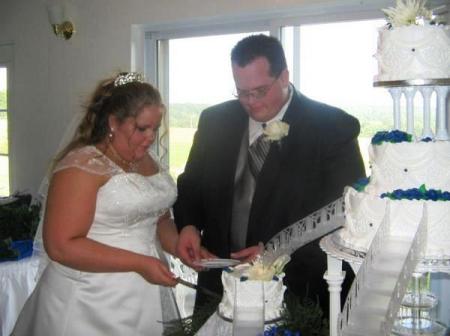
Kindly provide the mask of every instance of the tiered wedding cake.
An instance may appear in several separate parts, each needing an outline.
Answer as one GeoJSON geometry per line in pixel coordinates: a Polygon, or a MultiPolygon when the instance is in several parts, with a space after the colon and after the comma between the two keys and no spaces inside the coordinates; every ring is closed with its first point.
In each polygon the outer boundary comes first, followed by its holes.
{"type": "Polygon", "coordinates": [[[346,207],[346,225],[338,234],[342,245],[361,251],[367,251],[385,213],[386,205],[390,206],[391,233],[397,236],[413,236],[422,217],[423,202],[427,203],[428,213],[426,259],[450,259],[450,145],[446,123],[445,111],[447,92],[450,85],[450,28],[441,24],[437,24],[431,12],[425,9],[423,0],[407,0],[405,4],[400,0],[395,8],[385,10],[389,20],[389,25],[380,31],[377,57],[379,72],[375,79],[389,87],[389,81],[399,81],[390,89],[394,102],[394,131],[376,133],[369,150],[372,175],[368,180],[356,186],[347,188],[344,194],[346,207]],[[424,126],[421,136],[414,136],[414,119],[413,102],[415,95],[420,92],[423,98],[423,118],[424,126]],[[406,99],[407,133],[400,131],[400,100],[403,94],[406,99]],[[436,98],[436,126],[435,135],[430,129],[430,102],[434,91],[436,98]],[[428,81],[427,85],[411,86],[408,81],[423,80],[428,81]]]}

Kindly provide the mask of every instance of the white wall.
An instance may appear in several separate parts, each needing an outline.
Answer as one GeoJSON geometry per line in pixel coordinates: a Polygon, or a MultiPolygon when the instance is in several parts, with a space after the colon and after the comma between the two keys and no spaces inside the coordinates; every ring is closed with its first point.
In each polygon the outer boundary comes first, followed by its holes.
{"type": "Polygon", "coordinates": [[[351,5],[356,10],[371,8],[384,8],[386,4],[393,5],[393,0],[350,0],[340,1],[316,0],[158,0],[72,0],[77,33],[70,41],[58,39],[53,35],[47,17],[46,0],[0,0],[0,44],[13,43],[14,52],[12,98],[10,102],[10,173],[12,177],[11,191],[22,190],[36,192],[63,133],[73,114],[81,110],[81,105],[99,80],[118,70],[129,70],[131,62],[132,25],[141,25],[153,27],[183,26],[187,23],[244,20],[248,17],[263,17],[294,12],[306,15],[326,15],[330,9],[346,12],[351,5]]]}

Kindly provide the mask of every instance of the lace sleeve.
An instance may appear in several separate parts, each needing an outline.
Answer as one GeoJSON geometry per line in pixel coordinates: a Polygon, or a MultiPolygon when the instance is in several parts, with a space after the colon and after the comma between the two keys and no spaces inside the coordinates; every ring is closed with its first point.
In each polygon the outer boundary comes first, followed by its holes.
{"type": "Polygon", "coordinates": [[[116,165],[110,160],[94,146],[85,146],[71,151],[60,161],[58,163],[54,169],[53,173],[69,168],[78,168],[84,171],[88,172],[92,174],[103,175],[108,175],[112,176],[120,172],[120,168],[116,165]]]}

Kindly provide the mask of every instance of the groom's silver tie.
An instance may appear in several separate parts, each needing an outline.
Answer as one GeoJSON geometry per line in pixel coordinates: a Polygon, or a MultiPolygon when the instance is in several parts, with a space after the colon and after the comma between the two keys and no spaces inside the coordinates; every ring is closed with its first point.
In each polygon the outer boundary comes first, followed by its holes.
{"type": "Polygon", "coordinates": [[[248,144],[248,133],[247,131],[242,140],[236,172],[233,200],[231,229],[230,240],[232,252],[238,251],[246,247],[247,230],[249,218],[256,182],[256,177],[261,169],[270,146],[269,142],[263,139],[264,135],[261,135],[250,147],[248,144]]]}
{"type": "MultiPolygon", "coordinates": [[[[270,141],[267,140],[264,134],[262,134],[249,146],[248,153],[248,160],[249,168],[252,174],[256,179],[264,163],[264,161],[270,148],[270,141]]],[[[263,124],[262,127],[265,128],[266,124],[263,124]]]]}

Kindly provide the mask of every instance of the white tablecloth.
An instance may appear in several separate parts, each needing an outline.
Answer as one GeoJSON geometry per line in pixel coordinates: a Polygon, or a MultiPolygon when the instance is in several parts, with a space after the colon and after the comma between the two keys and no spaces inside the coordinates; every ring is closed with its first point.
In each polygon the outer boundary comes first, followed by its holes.
{"type": "Polygon", "coordinates": [[[9,335],[26,300],[33,290],[36,284],[35,278],[38,267],[38,258],[34,256],[17,261],[7,262],[0,263],[0,336],[5,336],[9,335]]]}
{"type": "Polygon", "coordinates": [[[228,322],[219,317],[216,312],[211,316],[199,330],[195,336],[208,336],[212,335],[231,336],[233,331],[233,326],[231,322],[228,322]]]}
{"type": "MultiPolygon", "coordinates": [[[[228,336],[233,336],[233,323],[224,320],[215,312],[205,323],[199,330],[195,336],[209,336],[213,335],[228,336]]],[[[263,336],[263,331],[259,331],[253,327],[248,327],[243,326],[234,333],[243,336],[263,336]]],[[[266,330],[275,325],[273,324],[267,324],[263,327],[266,330]]]]}

